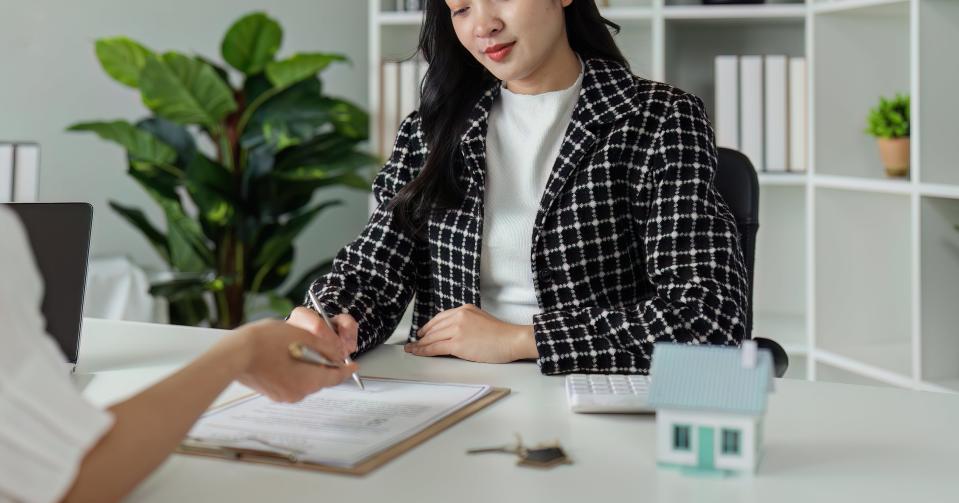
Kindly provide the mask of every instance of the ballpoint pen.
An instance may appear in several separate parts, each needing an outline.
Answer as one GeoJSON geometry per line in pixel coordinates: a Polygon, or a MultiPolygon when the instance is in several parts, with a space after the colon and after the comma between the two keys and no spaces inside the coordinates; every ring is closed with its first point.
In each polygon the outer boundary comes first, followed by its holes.
{"type": "MultiPolygon", "coordinates": [[[[330,330],[336,333],[336,331],[327,315],[320,305],[315,295],[311,289],[308,289],[308,296],[314,309],[322,318],[330,330]]],[[[352,375],[353,380],[361,390],[365,390],[365,386],[362,381],[358,373],[354,372],[352,375]]],[[[344,361],[347,365],[353,362],[347,354],[344,361]]]]}

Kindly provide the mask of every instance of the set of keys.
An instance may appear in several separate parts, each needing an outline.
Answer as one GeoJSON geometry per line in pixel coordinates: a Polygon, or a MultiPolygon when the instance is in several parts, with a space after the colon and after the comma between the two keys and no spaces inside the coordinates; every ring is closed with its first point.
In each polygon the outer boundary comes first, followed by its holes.
{"type": "Polygon", "coordinates": [[[527,447],[523,445],[520,435],[516,433],[516,440],[515,444],[497,447],[470,449],[466,454],[501,453],[513,454],[519,457],[518,465],[542,468],[551,468],[563,464],[572,464],[572,460],[567,455],[558,442],[551,444],[544,444],[534,447],[527,447]]]}

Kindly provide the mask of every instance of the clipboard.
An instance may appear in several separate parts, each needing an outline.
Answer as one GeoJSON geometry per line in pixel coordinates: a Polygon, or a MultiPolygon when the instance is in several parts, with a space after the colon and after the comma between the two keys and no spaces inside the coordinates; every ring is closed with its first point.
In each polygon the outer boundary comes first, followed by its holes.
{"type": "MultiPolygon", "coordinates": [[[[204,445],[196,443],[184,442],[174,451],[179,454],[207,457],[315,471],[358,476],[362,476],[367,474],[399,456],[504,397],[510,393],[511,389],[492,387],[489,392],[481,398],[453,412],[419,432],[387,448],[371,455],[351,467],[333,466],[299,460],[294,456],[265,450],[219,446],[214,444],[204,445]]],[[[217,409],[251,396],[246,395],[218,405],[217,409]]]]}

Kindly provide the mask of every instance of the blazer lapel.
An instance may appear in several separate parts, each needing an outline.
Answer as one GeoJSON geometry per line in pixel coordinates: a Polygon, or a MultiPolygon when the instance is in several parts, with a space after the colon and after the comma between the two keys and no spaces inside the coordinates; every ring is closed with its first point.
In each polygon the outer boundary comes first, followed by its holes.
{"type": "Polygon", "coordinates": [[[586,61],[581,91],[562,142],[560,151],[546,184],[535,221],[532,238],[533,250],[537,248],[540,231],[559,194],[580,167],[589,160],[584,161],[584,156],[591,152],[603,125],[611,122],[631,112],[634,104],[631,98],[634,94],[634,77],[627,69],[617,63],[598,59],[591,59],[586,61]]]}

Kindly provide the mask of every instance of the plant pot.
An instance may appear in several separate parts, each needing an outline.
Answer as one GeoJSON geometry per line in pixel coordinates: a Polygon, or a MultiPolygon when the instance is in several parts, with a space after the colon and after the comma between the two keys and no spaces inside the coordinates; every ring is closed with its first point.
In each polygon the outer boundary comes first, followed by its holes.
{"type": "Polygon", "coordinates": [[[882,161],[885,167],[886,175],[892,177],[905,177],[909,175],[910,153],[910,137],[903,137],[901,138],[879,138],[877,141],[882,161]]]}

